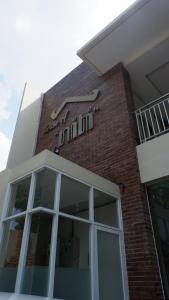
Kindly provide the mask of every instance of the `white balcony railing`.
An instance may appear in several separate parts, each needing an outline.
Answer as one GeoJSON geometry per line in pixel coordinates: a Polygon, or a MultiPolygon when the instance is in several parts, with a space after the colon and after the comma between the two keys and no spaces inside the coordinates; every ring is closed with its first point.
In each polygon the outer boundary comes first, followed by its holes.
{"type": "Polygon", "coordinates": [[[136,110],[135,112],[136,118],[139,137],[140,143],[143,143],[168,131],[169,131],[169,94],[166,95],[161,97],[136,110]]]}

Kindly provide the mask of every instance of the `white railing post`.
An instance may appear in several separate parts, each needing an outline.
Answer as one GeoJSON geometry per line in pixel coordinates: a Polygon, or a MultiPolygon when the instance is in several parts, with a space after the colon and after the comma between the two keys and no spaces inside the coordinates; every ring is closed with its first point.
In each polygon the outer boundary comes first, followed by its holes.
{"type": "Polygon", "coordinates": [[[138,132],[140,143],[143,143],[168,131],[169,131],[169,106],[168,108],[169,100],[169,94],[168,94],[164,96],[147,104],[135,111],[135,115],[136,119],[138,132]]]}

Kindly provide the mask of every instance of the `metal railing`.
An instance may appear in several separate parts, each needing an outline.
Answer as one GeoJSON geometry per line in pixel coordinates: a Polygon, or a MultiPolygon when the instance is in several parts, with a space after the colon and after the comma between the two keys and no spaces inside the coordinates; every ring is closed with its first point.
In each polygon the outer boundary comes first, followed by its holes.
{"type": "Polygon", "coordinates": [[[140,108],[135,111],[137,125],[140,143],[143,143],[168,131],[169,131],[169,94],[167,94],[147,104],[140,108]]]}

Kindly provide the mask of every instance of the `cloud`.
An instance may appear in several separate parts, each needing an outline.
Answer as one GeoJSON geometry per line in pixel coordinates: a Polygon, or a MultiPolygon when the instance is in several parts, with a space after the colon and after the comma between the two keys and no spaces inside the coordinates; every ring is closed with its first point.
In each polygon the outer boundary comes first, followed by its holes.
{"type": "Polygon", "coordinates": [[[0,119],[9,119],[10,115],[10,113],[7,108],[11,96],[11,92],[9,88],[2,82],[0,82],[0,119]]]}
{"type": "Polygon", "coordinates": [[[4,133],[0,132],[0,170],[1,172],[4,168],[5,169],[8,157],[8,154],[10,149],[11,141],[4,133]]]}
{"type": "Polygon", "coordinates": [[[27,17],[23,16],[19,16],[21,17],[17,17],[15,25],[17,30],[19,30],[17,31],[25,34],[26,33],[30,33],[32,29],[32,23],[30,18],[26,16],[27,17]]]}
{"type": "Polygon", "coordinates": [[[27,1],[19,0],[14,1],[8,0],[0,0],[0,27],[1,45],[0,68],[11,86],[16,89],[21,90],[26,82],[30,83],[33,87],[43,92],[55,84],[59,80],[77,66],[82,61],[76,56],[76,51],[86,42],[124,9],[135,0],[122,0],[124,1],[108,0],[101,1],[95,0],[88,0],[84,1],[74,0],[70,1],[64,0],[53,0],[49,1],[43,0],[31,0],[27,1]]]}

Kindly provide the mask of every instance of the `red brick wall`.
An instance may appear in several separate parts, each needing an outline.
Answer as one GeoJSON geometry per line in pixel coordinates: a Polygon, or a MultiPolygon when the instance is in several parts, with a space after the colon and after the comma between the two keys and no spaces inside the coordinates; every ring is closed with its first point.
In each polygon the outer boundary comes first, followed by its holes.
{"type": "MultiPolygon", "coordinates": [[[[95,105],[99,105],[100,111],[94,114],[94,129],[88,133],[67,144],[60,148],[60,155],[114,182],[125,184],[125,190],[122,196],[122,207],[128,275],[129,285],[130,299],[135,300],[146,300],[163,299],[154,245],[150,220],[144,188],[140,182],[136,151],[135,125],[133,115],[133,107],[129,79],[127,74],[121,64],[118,65],[102,77],[98,77],[92,72],[88,68],[84,63],[77,68],[45,94],[37,144],[36,153],[46,149],[53,150],[57,142],[56,130],[44,135],[45,128],[50,122],[50,114],[54,108],[58,107],[67,96],[86,95],[96,88],[100,90],[100,95],[96,101],[95,105]]],[[[70,113],[67,121],[66,126],[70,124],[73,117],[78,115],[87,111],[89,104],[85,103],[78,104],[74,103],[67,105],[61,115],[65,114],[65,110],[69,109],[70,113]]]]}

